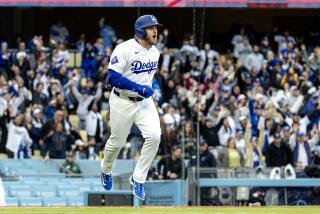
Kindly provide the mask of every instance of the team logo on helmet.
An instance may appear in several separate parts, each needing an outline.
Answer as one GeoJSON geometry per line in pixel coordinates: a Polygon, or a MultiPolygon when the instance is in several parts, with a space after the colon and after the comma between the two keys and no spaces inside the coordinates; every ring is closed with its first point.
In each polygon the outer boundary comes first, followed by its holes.
{"type": "Polygon", "coordinates": [[[157,23],[157,20],[155,16],[151,15],[151,20],[155,23],[157,23]]]}

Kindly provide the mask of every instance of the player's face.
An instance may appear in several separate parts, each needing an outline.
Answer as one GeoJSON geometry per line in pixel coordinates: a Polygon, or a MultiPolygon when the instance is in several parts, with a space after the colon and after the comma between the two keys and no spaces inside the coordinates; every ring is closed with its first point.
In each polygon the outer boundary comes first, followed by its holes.
{"type": "Polygon", "coordinates": [[[157,41],[157,35],[158,31],[157,30],[157,26],[150,26],[152,27],[147,27],[146,30],[147,33],[146,38],[146,42],[151,45],[155,45],[157,41]]]}

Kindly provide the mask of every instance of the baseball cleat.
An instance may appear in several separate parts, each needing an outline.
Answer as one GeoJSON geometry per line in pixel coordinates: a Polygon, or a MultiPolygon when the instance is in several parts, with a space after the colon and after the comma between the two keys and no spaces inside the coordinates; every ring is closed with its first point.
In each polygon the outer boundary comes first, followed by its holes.
{"type": "Polygon", "coordinates": [[[112,178],[111,173],[109,174],[104,174],[102,171],[101,174],[101,181],[102,185],[106,190],[110,190],[112,187],[112,178]]]}
{"type": "Polygon", "coordinates": [[[133,192],[135,196],[141,200],[145,200],[145,195],[144,184],[137,182],[133,179],[133,176],[131,176],[129,180],[131,185],[134,187],[134,188],[133,192]]]}

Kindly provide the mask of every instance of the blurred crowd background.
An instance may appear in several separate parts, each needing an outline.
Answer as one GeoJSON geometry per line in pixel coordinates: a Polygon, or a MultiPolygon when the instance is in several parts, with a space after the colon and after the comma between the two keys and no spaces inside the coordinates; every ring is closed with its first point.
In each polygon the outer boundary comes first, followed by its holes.
{"type": "MultiPolygon", "coordinates": [[[[257,33],[247,26],[238,25],[232,32],[231,38],[225,37],[224,44],[217,51],[210,41],[196,42],[197,38],[192,34],[185,34],[182,38],[173,37],[169,29],[165,28],[159,29],[157,47],[161,54],[157,72],[152,85],[154,92],[153,98],[157,106],[161,121],[162,137],[157,159],[157,167],[150,169],[152,179],[170,179],[181,178],[183,165],[196,166],[197,144],[200,151],[200,167],[247,168],[284,166],[289,164],[299,169],[320,163],[320,69],[320,60],[319,31],[307,38],[303,38],[288,30],[275,28],[271,34],[257,33]]],[[[0,153],[10,158],[39,158],[62,159],[72,155],[75,159],[87,159],[96,160],[101,158],[105,142],[110,133],[108,100],[111,90],[106,83],[108,65],[113,48],[125,39],[119,38],[111,23],[102,17],[97,24],[99,36],[93,41],[88,39],[85,34],[73,35],[61,21],[52,24],[49,30],[50,38],[45,42],[42,35],[36,35],[28,39],[18,36],[13,44],[1,40],[0,61],[0,153]]],[[[144,140],[138,128],[133,126],[126,143],[118,158],[137,159],[144,140]]]]}

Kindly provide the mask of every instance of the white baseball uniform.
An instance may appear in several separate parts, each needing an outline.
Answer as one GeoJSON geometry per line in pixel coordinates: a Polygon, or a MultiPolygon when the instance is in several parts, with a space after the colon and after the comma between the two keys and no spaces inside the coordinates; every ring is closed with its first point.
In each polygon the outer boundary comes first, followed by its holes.
{"type": "MultiPolygon", "coordinates": [[[[109,100],[110,106],[110,115],[111,135],[105,146],[104,158],[101,162],[101,169],[103,173],[107,174],[111,173],[120,150],[125,143],[133,123],[139,127],[145,140],[140,157],[135,168],[133,175],[134,180],[140,183],[144,183],[146,179],[148,171],[157,152],[159,145],[161,132],[159,116],[152,98],[151,97],[144,99],[140,102],[136,101],[132,101],[127,97],[140,97],[136,92],[115,88],[114,87],[109,100]],[[120,93],[120,96],[115,94],[114,90],[120,93]]],[[[112,53],[110,62],[108,68],[120,73],[121,75],[138,84],[151,86],[153,77],[158,67],[158,62],[160,54],[155,45],[148,49],[141,46],[136,39],[130,39],[118,45],[112,53]]]]}

